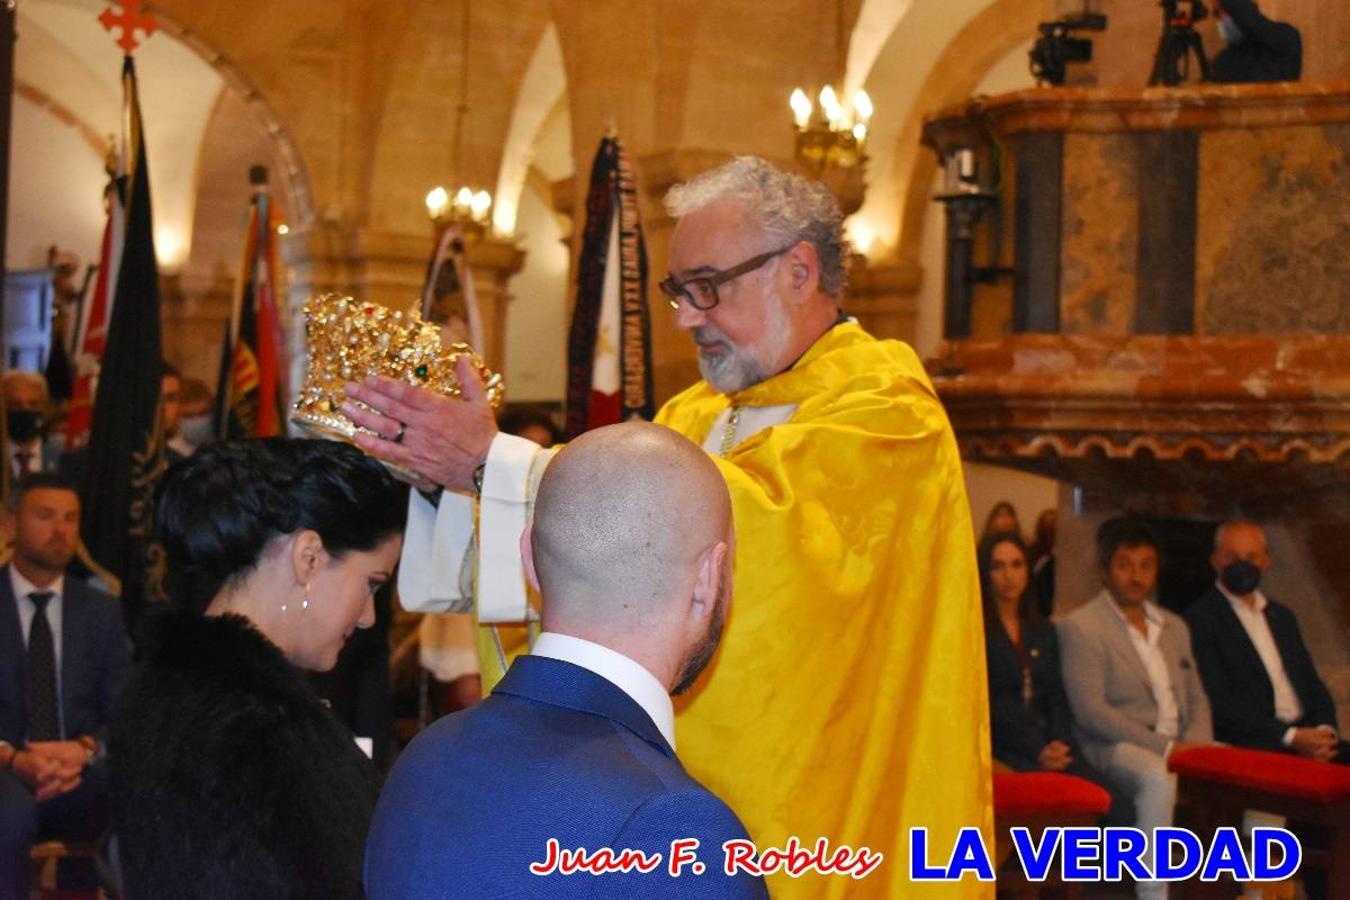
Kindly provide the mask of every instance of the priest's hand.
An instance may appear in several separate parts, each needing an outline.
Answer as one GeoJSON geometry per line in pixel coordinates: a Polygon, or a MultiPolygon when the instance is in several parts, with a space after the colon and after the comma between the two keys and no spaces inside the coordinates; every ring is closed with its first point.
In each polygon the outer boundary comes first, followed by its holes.
{"type": "Polygon", "coordinates": [[[483,464],[498,430],[485,387],[467,356],[458,358],[455,369],[462,388],[462,398],[454,398],[383,377],[370,377],[362,384],[347,384],[349,399],[341,408],[346,416],[376,435],[358,433],[354,441],[367,453],[415,472],[422,480],[416,486],[423,491],[438,486],[461,492],[473,492],[475,468],[483,464]],[[362,408],[350,400],[365,404],[369,409],[362,408]]]}

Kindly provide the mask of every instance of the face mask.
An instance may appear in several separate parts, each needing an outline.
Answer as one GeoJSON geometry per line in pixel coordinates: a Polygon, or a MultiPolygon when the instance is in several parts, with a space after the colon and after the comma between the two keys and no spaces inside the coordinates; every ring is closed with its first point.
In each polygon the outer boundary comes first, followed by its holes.
{"type": "Polygon", "coordinates": [[[1244,36],[1241,30],[1231,17],[1225,16],[1218,19],[1218,30],[1222,38],[1229,44],[1237,44],[1242,42],[1244,36]]]}
{"type": "Polygon", "coordinates": [[[180,422],[180,434],[183,439],[194,446],[201,446],[215,441],[214,418],[210,413],[203,415],[183,418],[180,422]]]}
{"type": "Polygon", "coordinates": [[[1224,567],[1220,573],[1220,582],[1233,593],[1239,596],[1247,596],[1256,590],[1260,583],[1261,571],[1254,563],[1238,560],[1224,567]]]}
{"type": "Polygon", "coordinates": [[[9,410],[7,414],[7,426],[10,439],[22,443],[28,442],[39,436],[41,420],[41,412],[33,410],[9,410]]]}

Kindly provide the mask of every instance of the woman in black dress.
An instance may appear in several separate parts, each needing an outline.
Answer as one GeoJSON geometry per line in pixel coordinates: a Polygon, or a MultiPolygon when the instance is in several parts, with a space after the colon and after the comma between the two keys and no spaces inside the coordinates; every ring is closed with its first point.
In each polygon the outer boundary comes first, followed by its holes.
{"type": "Polygon", "coordinates": [[[157,497],[156,525],[167,563],[165,582],[171,608],[149,615],[138,646],[136,665],[120,698],[109,739],[114,820],[127,900],[340,900],[360,898],[363,847],[377,792],[376,772],[347,731],[313,693],[300,670],[329,670],[350,633],[374,623],[373,595],[392,575],[400,550],[407,493],[380,465],[349,446],[333,442],[272,439],[208,445],[168,473],[157,497]]]}
{"type": "Polygon", "coordinates": [[[1031,586],[1027,551],[1020,536],[1007,532],[991,534],[981,545],[978,553],[986,627],[986,647],[990,695],[993,757],[1015,771],[1066,771],[1075,762],[1071,746],[1071,714],[1063,687],[1056,633],[1053,624],[1040,616],[1031,586]]]}

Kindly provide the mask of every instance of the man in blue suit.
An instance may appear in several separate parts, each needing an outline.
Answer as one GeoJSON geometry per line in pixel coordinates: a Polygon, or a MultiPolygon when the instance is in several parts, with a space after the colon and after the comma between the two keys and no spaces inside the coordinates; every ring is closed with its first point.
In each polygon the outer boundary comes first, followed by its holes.
{"type": "Polygon", "coordinates": [[[675,755],[674,718],[670,695],[689,687],[714,654],[729,600],[732,530],[730,496],[715,466],[698,447],[668,429],[644,423],[630,423],[592,431],[573,442],[550,463],[538,490],[534,523],[521,538],[528,579],[541,591],[543,632],[530,655],[518,658],[490,697],[474,708],[442,719],[416,739],[399,759],[379,802],[367,847],[365,884],[371,900],[431,900],[439,898],[765,897],[763,881],[742,871],[724,875],[724,842],[749,839],[733,810],[686,773],[675,755]]]}
{"type": "MultiPolygon", "coordinates": [[[[91,839],[98,836],[106,821],[106,776],[102,751],[112,702],[129,663],[129,649],[119,606],[111,597],[65,574],[77,548],[80,505],[74,488],[55,474],[39,473],[27,475],[16,492],[15,544],[12,562],[0,569],[0,900],[27,900],[30,846],[44,838],[91,839]]],[[[62,873],[63,886],[92,888],[92,866],[84,872],[62,873]]]]}

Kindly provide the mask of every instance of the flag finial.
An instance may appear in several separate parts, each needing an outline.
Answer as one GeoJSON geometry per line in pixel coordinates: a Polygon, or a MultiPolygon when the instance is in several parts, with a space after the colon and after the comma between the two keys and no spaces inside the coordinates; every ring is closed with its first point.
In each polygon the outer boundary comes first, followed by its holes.
{"type": "Polygon", "coordinates": [[[121,12],[115,12],[112,6],[105,9],[97,18],[105,30],[111,33],[116,29],[121,28],[121,36],[115,41],[127,55],[132,55],[142,42],[135,37],[136,30],[142,31],[147,39],[157,31],[157,23],[154,17],[141,11],[142,0],[111,0],[115,5],[121,7],[121,12]]]}

